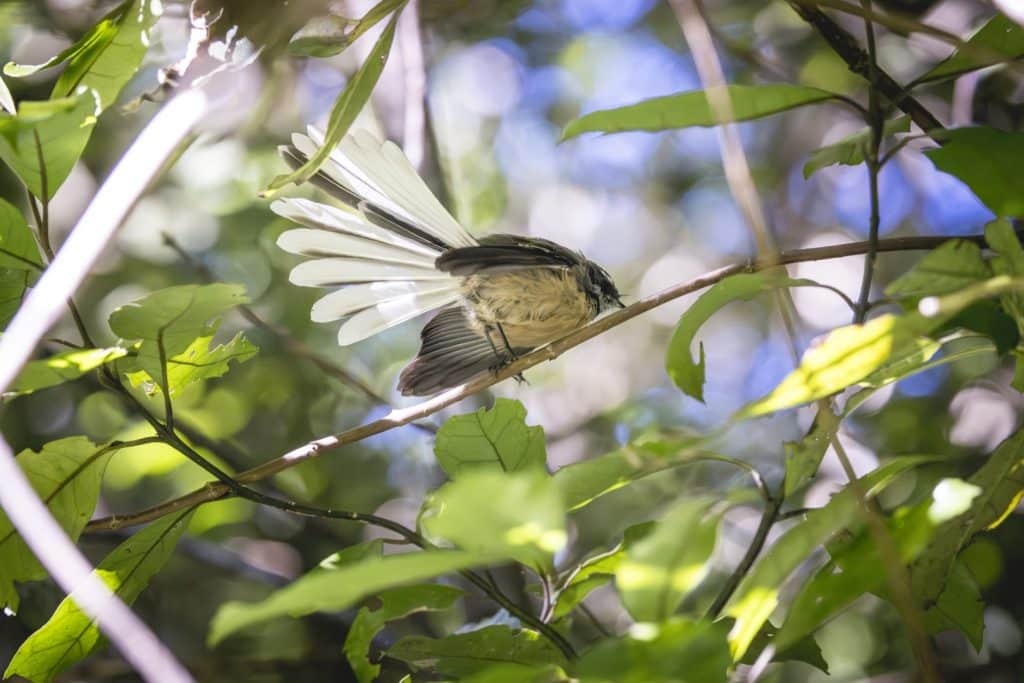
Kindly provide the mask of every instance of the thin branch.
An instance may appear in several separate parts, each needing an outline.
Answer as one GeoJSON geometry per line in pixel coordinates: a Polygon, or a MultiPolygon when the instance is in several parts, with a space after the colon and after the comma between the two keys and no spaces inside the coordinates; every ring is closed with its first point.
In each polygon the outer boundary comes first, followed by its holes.
{"type": "MultiPolygon", "coordinates": [[[[871,133],[871,138],[865,156],[865,164],[869,178],[870,213],[869,226],[869,250],[865,257],[860,292],[854,316],[854,323],[863,323],[867,315],[872,282],[877,254],[877,245],[879,237],[880,220],[879,176],[881,168],[879,156],[884,130],[884,118],[879,99],[879,91],[877,87],[878,71],[874,26],[871,19],[865,18],[865,29],[868,49],[869,107],[868,123],[871,133]]],[[[860,0],[866,11],[871,10],[871,0],[860,0]]]]}
{"type": "MultiPolygon", "coordinates": [[[[827,260],[865,254],[869,247],[868,242],[852,242],[843,244],[781,252],[772,262],[754,261],[724,266],[640,300],[625,308],[597,320],[550,344],[522,356],[495,374],[482,376],[471,382],[409,407],[394,409],[381,418],[337,434],[316,439],[238,475],[235,480],[244,483],[260,481],[325,453],[428,416],[545,361],[553,360],[578,345],[646,312],[686,295],[708,287],[730,276],[741,273],[761,271],[778,265],[827,260]]],[[[223,497],[229,492],[222,484],[210,483],[183,496],[139,512],[94,520],[86,528],[90,531],[121,528],[148,522],[186,507],[223,497]]],[[[934,249],[954,237],[920,236],[883,239],[878,242],[878,253],[934,249]]],[[[958,238],[981,245],[985,244],[983,235],[971,235],[958,238]]]]}
{"type": "Polygon", "coordinates": [[[769,532],[777,520],[782,503],[781,496],[777,498],[769,495],[769,499],[758,526],[745,554],[725,583],[706,613],[706,618],[710,620],[716,619],[754,563],[765,545],[769,532]]]}
{"type": "MultiPolygon", "coordinates": [[[[847,65],[851,71],[871,81],[869,70],[869,57],[850,33],[841,27],[827,15],[815,6],[808,4],[812,0],[788,0],[790,5],[802,19],[813,27],[847,65]]],[[[874,83],[876,88],[895,106],[908,115],[921,130],[929,135],[944,130],[944,126],[917,100],[908,91],[882,69],[878,67],[874,83]]],[[[933,136],[933,140],[941,145],[944,141],[933,136]]]]}

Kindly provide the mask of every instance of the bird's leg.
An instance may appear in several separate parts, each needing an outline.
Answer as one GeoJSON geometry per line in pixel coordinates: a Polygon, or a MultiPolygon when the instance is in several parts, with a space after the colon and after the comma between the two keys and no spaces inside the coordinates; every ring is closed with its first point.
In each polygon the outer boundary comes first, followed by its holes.
{"type": "MultiPolygon", "coordinates": [[[[487,336],[493,350],[500,363],[499,369],[519,358],[519,354],[514,351],[501,324],[495,321],[495,327],[500,335],[505,348],[506,355],[502,355],[498,350],[488,330],[487,336]]],[[[520,383],[527,383],[525,377],[520,373],[515,376],[516,381],[520,383]]]]}

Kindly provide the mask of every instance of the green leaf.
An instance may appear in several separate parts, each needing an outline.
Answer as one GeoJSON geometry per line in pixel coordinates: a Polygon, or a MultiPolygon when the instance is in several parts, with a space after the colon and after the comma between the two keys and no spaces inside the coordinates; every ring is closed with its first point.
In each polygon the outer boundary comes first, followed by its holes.
{"type": "Polygon", "coordinates": [[[387,61],[393,41],[399,12],[395,12],[358,71],[351,77],[338,97],[330,115],[323,144],[313,156],[292,172],[275,177],[264,192],[264,196],[272,195],[290,183],[300,184],[314,175],[327,159],[350,128],[355,119],[367,102],[387,61]]]}
{"type": "Polygon", "coordinates": [[[421,527],[432,537],[445,539],[464,549],[481,555],[510,557],[533,567],[551,568],[552,554],[563,548],[568,538],[565,529],[565,511],[559,490],[547,475],[528,471],[510,474],[492,470],[469,471],[458,479],[441,487],[430,496],[421,515],[421,527]]]}
{"type": "Polygon", "coordinates": [[[0,114],[0,157],[20,179],[34,196],[41,199],[50,199],[65,180],[84,149],[100,111],[98,94],[93,90],[84,88],[70,96],[41,102],[20,102],[18,116],[0,114]],[[46,192],[44,198],[42,170],[46,172],[46,192]],[[43,163],[40,165],[40,149],[43,163]]]}
{"type": "Polygon", "coordinates": [[[554,664],[563,668],[566,664],[565,659],[555,646],[535,632],[528,630],[514,630],[506,626],[497,625],[437,639],[415,636],[401,639],[387,651],[388,656],[405,662],[416,670],[429,669],[442,675],[458,677],[469,676],[500,663],[521,667],[522,671],[527,672],[539,666],[554,664]]]}
{"type": "Polygon", "coordinates": [[[1024,28],[1001,13],[997,13],[970,37],[964,46],[960,48],[949,57],[925,74],[915,80],[915,83],[924,83],[957,76],[966,72],[1024,56],[1024,28]]]}
{"type": "Polygon", "coordinates": [[[20,270],[39,271],[43,269],[42,261],[37,244],[21,212],[8,202],[0,199],[0,267],[20,270]]]}
{"type": "MultiPolygon", "coordinates": [[[[172,385],[171,369],[167,360],[183,354],[198,338],[210,336],[216,327],[209,324],[210,320],[237,305],[248,302],[243,285],[218,283],[207,285],[187,285],[171,287],[154,292],[139,300],[118,308],[111,315],[109,320],[112,331],[124,340],[140,340],[135,366],[144,371],[165,391],[172,385]]],[[[178,381],[202,374],[190,371],[179,363],[178,381]]],[[[221,357],[221,361],[226,365],[227,360],[221,357]]]]}
{"type": "Polygon", "coordinates": [[[690,353],[692,342],[699,329],[709,318],[726,304],[739,300],[749,300],[761,293],[784,287],[819,286],[815,282],[808,280],[795,280],[780,276],[779,272],[764,271],[756,273],[748,273],[731,276],[715,284],[700,296],[682,315],[669,343],[666,360],[666,369],[673,382],[688,395],[703,402],[703,386],[705,379],[705,362],[703,344],[699,344],[699,357],[695,363],[690,353]]]}
{"type": "Polygon", "coordinates": [[[383,0],[371,8],[359,21],[333,15],[314,17],[293,35],[288,44],[288,50],[292,55],[311,57],[329,57],[341,53],[364,33],[389,14],[405,5],[406,0],[383,0]]]}
{"type": "Polygon", "coordinates": [[[612,549],[588,558],[567,574],[555,592],[555,607],[552,617],[557,620],[571,613],[586,597],[593,590],[612,581],[619,565],[626,556],[626,552],[655,528],[656,522],[646,522],[629,527],[624,531],[623,540],[612,549]]]}
{"type": "MultiPolygon", "coordinates": [[[[839,548],[831,551],[832,561],[823,566],[801,589],[787,610],[786,618],[773,643],[781,652],[791,648],[863,594],[885,592],[885,573],[880,569],[885,565],[873,538],[867,529],[862,528],[854,540],[839,544],[839,548]]],[[[887,521],[889,531],[903,562],[909,562],[921,552],[936,528],[929,515],[929,506],[927,502],[912,509],[900,511],[898,515],[887,521]]]]}
{"type": "MultiPolygon", "coordinates": [[[[857,499],[849,484],[824,506],[808,513],[803,521],[786,531],[778,541],[762,554],[740,583],[722,614],[736,619],[729,636],[734,659],[740,660],[778,604],[779,593],[783,583],[795,569],[807,559],[812,552],[839,531],[856,520],[859,512],[857,499]]],[[[886,464],[860,479],[862,488],[867,496],[875,496],[900,474],[910,468],[928,461],[925,457],[904,457],[886,464]]]]}
{"type": "Polygon", "coordinates": [[[627,550],[626,556],[619,564],[615,572],[616,585],[626,608],[637,622],[665,621],[674,613],[683,599],[703,581],[709,569],[708,563],[715,544],[721,512],[708,513],[715,500],[697,497],[681,501],[666,512],[653,530],[627,550]]]}
{"type": "Polygon", "coordinates": [[[583,683],[650,683],[654,682],[693,683],[708,683],[728,680],[727,672],[732,662],[726,637],[729,625],[722,621],[714,623],[677,618],[658,624],[637,624],[628,635],[620,638],[603,640],[581,658],[575,671],[576,677],[583,683]]]}
{"type": "Polygon", "coordinates": [[[944,588],[933,604],[926,606],[923,612],[924,626],[931,635],[954,629],[959,630],[965,635],[979,653],[983,643],[985,605],[977,583],[971,573],[961,561],[957,560],[953,564],[944,588]]]}
{"type": "Polygon", "coordinates": [[[891,360],[919,348],[918,336],[931,326],[917,313],[903,316],[888,314],[873,319],[862,325],[851,325],[833,330],[821,343],[805,352],[798,367],[791,373],[768,395],[750,404],[737,413],[737,418],[757,416],[789,408],[829,396],[862,381],[891,360]]]}
{"type": "Polygon", "coordinates": [[[350,546],[327,557],[319,563],[318,568],[330,571],[340,569],[348,565],[353,565],[372,558],[378,558],[382,556],[384,544],[382,539],[376,539],[350,546]]]}
{"type": "Polygon", "coordinates": [[[975,535],[998,526],[1014,510],[1024,493],[1024,430],[1019,430],[1000,444],[981,468],[968,478],[967,482],[981,490],[980,494],[973,498],[969,510],[941,525],[932,542],[911,566],[912,588],[915,596],[927,607],[936,601],[945,588],[956,557],[975,535]]]}
{"type": "MultiPolygon", "coordinates": [[[[803,175],[805,180],[822,168],[836,164],[855,166],[864,162],[872,137],[872,128],[866,128],[832,144],[814,151],[803,167],[803,175]]],[[[899,133],[909,132],[911,122],[909,116],[901,116],[884,123],[883,132],[883,138],[899,133]]]]}
{"type": "MultiPolygon", "coordinates": [[[[97,625],[76,605],[73,594],[61,602],[49,620],[29,637],[17,650],[4,676],[20,675],[37,683],[49,682],[58,674],[83,659],[104,643],[97,625]]],[[[190,508],[152,523],[122,543],[101,562],[94,572],[122,601],[131,605],[147,586],[151,578],[164,567],[194,510],[190,508]]]]}
{"type": "MultiPolygon", "coordinates": [[[[985,233],[986,242],[995,253],[990,262],[993,271],[998,275],[1024,277],[1024,250],[1010,221],[1006,219],[999,219],[986,224],[985,233]]],[[[999,298],[1002,308],[1015,320],[1019,337],[1024,337],[1024,292],[1008,292],[999,298]]],[[[1019,391],[1024,391],[1024,348],[1019,342],[1015,351],[1016,361],[1016,370],[1012,386],[1019,391]]]]}
{"type": "Polygon", "coordinates": [[[818,411],[810,430],[800,442],[784,442],[783,447],[785,463],[784,497],[789,497],[813,479],[828,448],[839,427],[840,418],[823,405],[818,411]]]}
{"type": "Polygon", "coordinates": [[[1024,133],[1002,131],[988,127],[970,127],[950,130],[943,133],[946,143],[942,146],[924,152],[937,168],[958,178],[969,186],[982,202],[998,216],[1024,216],[1024,174],[1019,173],[1019,161],[1024,155],[1024,133]]]}
{"type": "MultiPolygon", "coordinates": [[[[211,334],[196,338],[184,352],[168,359],[167,366],[167,383],[170,394],[174,396],[193,383],[219,377],[228,372],[230,360],[240,363],[250,359],[260,350],[239,333],[228,343],[209,348],[218,325],[216,323],[211,326],[211,334]]],[[[145,370],[127,374],[134,387],[153,380],[145,370]]]]}
{"type": "Polygon", "coordinates": [[[208,640],[211,646],[241,629],[284,616],[299,617],[319,611],[334,611],[349,608],[360,600],[387,588],[421,581],[471,567],[489,563],[503,558],[462,551],[433,550],[367,559],[361,562],[328,571],[318,569],[298,579],[288,586],[274,592],[261,602],[252,603],[228,602],[220,607],[212,620],[208,640]]]}
{"type": "Polygon", "coordinates": [[[508,472],[525,470],[544,471],[546,464],[546,452],[543,426],[528,426],[525,421],[527,409],[518,401],[499,397],[491,410],[482,408],[473,413],[451,417],[445,422],[436,435],[434,451],[440,465],[449,477],[454,479],[469,471],[484,468],[508,472]]]}
{"type": "Polygon", "coordinates": [[[983,300],[970,305],[948,320],[946,324],[934,333],[937,336],[942,336],[947,332],[958,330],[970,330],[986,337],[994,344],[996,355],[1003,356],[1020,345],[1021,334],[1016,321],[1004,309],[997,301],[983,300]]]}
{"type": "Polygon", "coordinates": [[[0,268],[0,328],[5,328],[20,306],[24,294],[33,276],[27,271],[4,268],[0,268]]]}
{"type": "MultiPolygon", "coordinates": [[[[27,449],[18,454],[16,460],[31,484],[57,521],[72,540],[77,540],[92,514],[99,496],[102,477],[114,448],[96,446],[84,437],[69,437],[48,443],[37,453],[27,449]]],[[[38,580],[46,577],[47,573],[15,530],[7,516],[0,509],[0,606],[17,610],[18,596],[14,589],[14,582],[38,580]]]]}
{"type": "MultiPolygon", "coordinates": [[[[568,123],[562,134],[563,141],[587,132],[599,132],[608,133],[639,130],[652,131],[700,126],[714,126],[718,123],[709,105],[705,92],[701,90],[648,99],[632,105],[588,113],[568,123]]],[[[731,100],[735,121],[745,121],[760,118],[798,107],[828,100],[837,95],[820,89],[787,84],[770,84],[758,86],[732,85],[724,86],[731,100]]]]}
{"type": "Polygon", "coordinates": [[[463,593],[459,589],[443,585],[428,584],[424,585],[399,587],[385,591],[376,596],[374,608],[364,607],[360,609],[349,630],[344,645],[345,654],[359,683],[372,683],[380,673],[380,666],[370,661],[368,657],[373,637],[390,621],[403,618],[415,613],[430,610],[442,610],[450,608],[463,593]]]}
{"type": "Polygon", "coordinates": [[[15,381],[10,391],[3,394],[4,398],[28,394],[41,389],[58,385],[78,378],[104,364],[125,356],[127,351],[119,346],[93,349],[74,349],[54,355],[42,360],[32,361],[26,364],[15,381]]]}
{"type": "Polygon", "coordinates": [[[951,240],[929,252],[912,268],[887,286],[885,292],[889,297],[917,297],[941,295],[956,291],[985,280],[992,276],[991,270],[982,257],[981,249],[976,244],[961,240],[951,240]]]}
{"type": "Polygon", "coordinates": [[[1,109],[9,114],[16,114],[16,106],[10,91],[6,83],[2,77],[0,77],[0,109],[1,109]]]}
{"type": "Polygon", "coordinates": [[[662,440],[646,438],[639,439],[617,450],[598,457],[569,465],[556,471],[552,478],[570,511],[578,510],[600,497],[625,486],[641,478],[690,462],[707,453],[702,447],[710,438],[706,435],[671,438],[662,440]]]}

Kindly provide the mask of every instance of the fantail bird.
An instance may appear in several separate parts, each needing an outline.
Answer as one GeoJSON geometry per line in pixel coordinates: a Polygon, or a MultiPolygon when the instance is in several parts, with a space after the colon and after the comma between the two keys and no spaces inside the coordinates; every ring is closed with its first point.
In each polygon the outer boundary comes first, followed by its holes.
{"type": "MultiPolygon", "coordinates": [[[[425,184],[396,144],[382,141],[365,130],[345,136],[312,181],[354,212],[296,197],[272,202],[274,213],[307,227],[283,232],[276,243],[285,251],[312,258],[291,270],[290,282],[302,286],[338,288],[313,304],[310,318],[317,323],[346,319],[338,333],[339,344],[348,346],[429,311],[441,309],[422,329],[419,354],[401,373],[398,388],[404,395],[430,395],[464,383],[483,373],[496,371],[520,355],[563,336],[591,320],[607,308],[624,306],[609,273],[582,255],[548,240],[504,234],[474,238],[449,214],[425,184]]],[[[292,145],[279,148],[284,158],[293,168],[303,164],[323,143],[322,133],[310,128],[309,135],[293,134],[292,145]]]]}

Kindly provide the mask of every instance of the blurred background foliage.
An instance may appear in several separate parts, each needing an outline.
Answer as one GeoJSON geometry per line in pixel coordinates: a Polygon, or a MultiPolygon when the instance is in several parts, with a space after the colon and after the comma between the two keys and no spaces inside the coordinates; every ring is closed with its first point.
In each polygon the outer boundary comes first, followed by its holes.
{"type": "MultiPolygon", "coordinates": [[[[723,178],[715,129],[589,136],[558,143],[563,125],[582,113],[701,87],[671,9],[655,0],[419,0],[427,92],[423,173],[472,233],[515,232],[555,239],[605,265],[630,301],[753,253],[752,240],[723,178]]],[[[106,321],[112,310],[155,289],[210,279],[244,284],[258,314],[348,370],[393,406],[410,403],[394,392],[396,373],[418,348],[417,325],[404,325],[373,342],[339,349],[333,327],[311,324],[308,310],[317,294],[286,283],[293,259],[273,246],[284,225],[258,194],[284,167],[274,148],[308,123],[322,123],[371,38],[330,59],[293,57],[286,46],[293,33],[316,15],[358,16],[373,3],[231,1],[198,3],[212,17],[214,38],[258,60],[239,74],[233,107],[199,136],[136,207],[78,298],[98,345],[116,341],[106,321]]],[[[492,394],[519,398],[547,435],[551,468],[606,453],[652,429],[709,429],[775,386],[794,366],[778,318],[764,302],[739,302],[718,313],[701,331],[709,369],[703,405],[673,388],[663,369],[663,349],[689,296],[631,321],[526,374],[529,384],[504,383],[492,394]]],[[[339,642],[349,617],[335,614],[277,623],[208,650],[203,642],[213,610],[227,599],[256,600],[342,547],[380,534],[358,525],[299,518],[237,499],[203,506],[170,564],[136,603],[149,624],[204,680],[349,681],[339,642]]],[[[217,382],[194,384],[177,399],[179,420],[230,447],[229,471],[251,467],[308,440],[380,417],[388,408],[294,353],[280,337],[232,312],[221,325],[221,338],[243,329],[261,352],[217,382]]],[[[882,390],[848,422],[842,437],[859,473],[897,454],[973,455],[988,452],[1017,426],[1023,401],[1008,385],[1013,370],[986,356],[936,368],[882,390]]],[[[802,168],[811,151],[864,127],[847,108],[826,104],[739,126],[759,188],[782,249],[864,239],[869,217],[868,177],[863,166],[831,166],[805,179],[802,168]]],[[[407,426],[281,473],[273,485],[296,499],[382,514],[412,526],[423,495],[441,482],[429,433],[407,426]]],[[[783,79],[862,97],[864,85],[783,2],[708,0],[703,4],[719,39],[729,82],[753,83],[783,79]]],[[[939,638],[940,658],[953,661],[949,681],[1016,681],[1024,675],[1020,645],[1024,598],[1014,570],[1024,565],[1019,541],[1024,523],[1016,516],[969,550],[967,560],[987,602],[985,642],[977,653],[960,634],[939,638]]],[[[189,35],[189,5],[168,1],[145,62],[110,113],[100,118],[85,153],[50,205],[54,242],[60,243],[118,157],[159,105],[137,99],[157,88],[158,71],[182,58],[189,35]]],[[[974,235],[993,216],[961,181],[940,172],[910,144],[880,174],[883,235],[974,235]]],[[[76,433],[97,441],[133,438],[145,429],[121,398],[88,379],[37,392],[3,408],[2,431],[16,451],[76,433]]],[[[747,485],[731,468],[705,464],[649,478],[603,498],[572,520],[581,548],[596,547],[656,513],[675,492],[720,492],[747,485]]],[[[832,680],[859,681],[906,664],[907,653],[893,608],[880,600],[864,599],[817,634],[832,680]]],[[[109,4],[84,0],[6,1],[0,7],[0,56],[21,63],[40,63],[82,36],[109,4]]],[[[108,468],[98,514],[139,509],[199,486],[210,477],[165,445],[149,445],[116,454],[108,468]]],[[[944,121],[987,123],[1011,131],[1021,124],[1020,84],[996,68],[926,88],[919,98],[944,121]]],[[[800,439],[812,413],[801,409],[746,423],[726,436],[721,451],[754,464],[774,482],[782,476],[781,442],[800,439]]],[[[407,145],[405,118],[422,103],[406,85],[416,60],[401,36],[372,101],[374,114],[360,121],[407,145]]],[[[898,80],[909,81],[948,55],[953,48],[931,38],[880,34],[879,60],[898,80]]],[[[61,596],[54,586],[25,585],[18,618],[0,618],[0,662],[50,613],[61,596]]],[[[827,290],[794,289],[803,349],[821,332],[849,322],[849,310],[827,290]]],[[[963,36],[992,13],[985,2],[888,3],[923,15],[929,23],[963,36]]],[[[739,559],[759,519],[755,509],[741,506],[727,513],[713,563],[719,582],[739,559]]],[[[790,271],[856,294],[863,262],[860,257],[796,265],[790,271]]],[[[443,632],[454,623],[491,618],[493,605],[470,599],[465,614],[420,614],[384,636],[443,632]]],[[[131,673],[117,656],[106,652],[84,662],[75,679],[130,680],[131,673]]],[[[845,477],[831,453],[803,503],[819,506],[845,477]]],[[[588,601],[597,616],[614,631],[630,622],[606,586],[588,601]]],[[[48,98],[55,72],[8,81],[16,100],[48,98]]],[[[876,293],[918,257],[893,253],[879,259],[876,293]]],[[[824,681],[826,675],[803,663],[788,663],[771,674],[778,681],[824,681]]],[[[95,560],[108,553],[120,535],[83,536],[84,548],[95,560]]],[[[25,209],[19,181],[0,168],[0,196],[25,209]]],[[[493,400],[481,394],[447,411],[461,414],[493,400]]],[[[74,340],[75,330],[67,320],[50,336],[74,340]]],[[[522,591],[523,577],[505,570],[500,580],[522,591]]]]}

